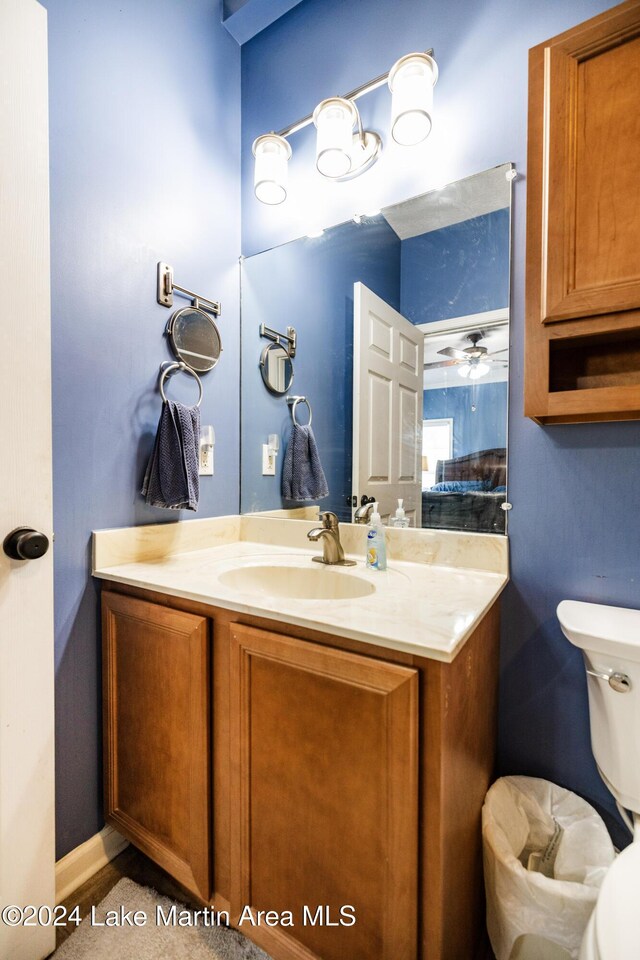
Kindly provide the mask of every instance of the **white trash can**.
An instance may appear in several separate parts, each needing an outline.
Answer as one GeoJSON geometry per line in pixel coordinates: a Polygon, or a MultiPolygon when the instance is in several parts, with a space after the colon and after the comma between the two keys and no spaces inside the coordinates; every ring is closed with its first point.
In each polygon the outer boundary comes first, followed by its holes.
{"type": "Polygon", "coordinates": [[[542,779],[514,776],[500,779],[487,792],[482,813],[485,888],[487,901],[487,925],[490,941],[497,960],[557,960],[564,957],[577,960],[581,941],[605,874],[615,857],[615,850],[601,817],[588,803],[569,791],[542,779]]]}

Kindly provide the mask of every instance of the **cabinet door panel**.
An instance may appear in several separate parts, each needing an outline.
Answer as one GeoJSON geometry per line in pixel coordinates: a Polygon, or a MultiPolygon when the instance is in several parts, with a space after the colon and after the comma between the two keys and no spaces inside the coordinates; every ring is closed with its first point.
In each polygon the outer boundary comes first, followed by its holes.
{"type": "Polygon", "coordinates": [[[210,784],[209,767],[209,671],[208,630],[207,619],[107,591],[103,596],[104,705],[105,749],[105,818],[184,885],[206,900],[210,894],[209,835],[210,784]]]}
{"type": "Polygon", "coordinates": [[[267,950],[277,944],[282,956],[331,960],[414,960],[416,953],[417,865],[417,671],[403,667],[235,624],[231,631],[233,802],[235,813],[232,839],[234,854],[233,909],[292,911],[294,928],[252,929],[252,936],[267,950]],[[322,926],[304,922],[321,907],[323,917],[339,925],[341,907],[353,905],[357,920],[353,926],[322,926]]]}
{"type": "Polygon", "coordinates": [[[548,50],[545,65],[548,107],[545,135],[548,164],[545,188],[547,192],[542,321],[551,322],[640,308],[640,259],[637,241],[637,225],[640,214],[640,195],[637,145],[640,139],[640,16],[638,9],[626,15],[612,33],[611,25],[581,32],[548,50]]]}

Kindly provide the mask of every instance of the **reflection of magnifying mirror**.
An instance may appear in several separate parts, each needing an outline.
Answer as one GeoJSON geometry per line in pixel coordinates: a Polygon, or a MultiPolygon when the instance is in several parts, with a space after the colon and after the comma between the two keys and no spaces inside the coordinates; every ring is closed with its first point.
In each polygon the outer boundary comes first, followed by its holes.
{"type": "Polygon", "coordinates": [[[211,369],[218,361],[222,348],[221,338],[217,327],[211,317],[201,309],[191,306],[174,311],[168,323],[167,330],[173,351],[177,359],[185,363],[197,372],[205,372],[211,369]]]}
{"type": "Polygon", "coordinates": [[[281,345],[277,343],[270,343],[263,349],[260,360],[260,366],[263,380],[268,389],[275,394],[285,394],[289,389],[293,379],[293,363],[287,350],[281,345]]]}

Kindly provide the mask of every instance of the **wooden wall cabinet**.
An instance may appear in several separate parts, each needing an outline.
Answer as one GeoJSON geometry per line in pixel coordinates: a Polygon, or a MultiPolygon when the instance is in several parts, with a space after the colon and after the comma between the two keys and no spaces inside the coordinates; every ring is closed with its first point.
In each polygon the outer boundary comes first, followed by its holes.
{"type": "Polygon", "coordinates": [[[530,50],[529,91],[525,392],[525,414],[542,423],[553,423],[640,418],[640,102],[640,0],[630,0],[530,50]]]}
{"type": "Polygon", "coordinates": [[[452,664],[446,664],[119,585],[103,591],[106,819],[202,901],[228,912],[237,927],[243,910],[293,913],[294,927],[241,924],[240,930],[278,960],[474,960],[484,935],[484,919],[480,811],[494,768],[499,604],[493,606],[452,664]]]}

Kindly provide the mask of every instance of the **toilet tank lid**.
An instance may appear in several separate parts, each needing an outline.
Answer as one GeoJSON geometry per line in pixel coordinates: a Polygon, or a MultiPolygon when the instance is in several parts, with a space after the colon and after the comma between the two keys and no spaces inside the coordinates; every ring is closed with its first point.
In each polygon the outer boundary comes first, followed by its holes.
{"type": "Polygon", "coordinates": [[[606,641],[607,647],[619,645],[621,655],[625,647],[635,660],[640,653],[640,610],[564,599],[558,606],[557,615],[564,633],[570,641],[580,648],[587,649],[598,648],[598,641],[606,641]]]}

